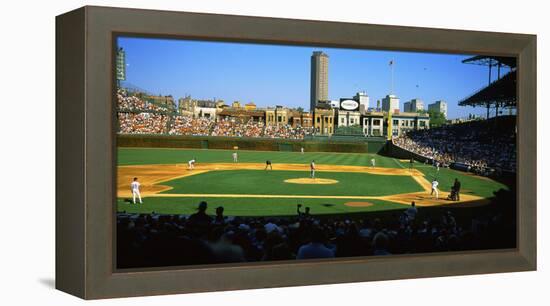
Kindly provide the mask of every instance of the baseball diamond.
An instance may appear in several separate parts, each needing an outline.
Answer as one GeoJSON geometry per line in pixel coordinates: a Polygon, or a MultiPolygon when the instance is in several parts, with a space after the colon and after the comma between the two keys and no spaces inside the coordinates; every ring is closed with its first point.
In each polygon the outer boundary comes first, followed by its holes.
{"type": "Polygon", "coordinates": [[[149,65],[151,46],[168,46],[155,40],[121,36],[117,51],[120,67],[125,69],[126,51],[132,61],[132,81],[116,80],[116,170],[113,185],[116,190],[117,268],[127,268],[400,254],[507,248],[516,247],[516,144],[515,93],[515,58],[462,55],[442,56],[387,53],[383,59],[371,51],[297,46],[279,46],[240,43],[235,45],[222,43],[172,40],[166,53],[176,52],[163,66],[149,65]],[[474,63],[497,67],[503,77],[468,98],[463,96],[486,85],[485,73],[482,77],[461,64],[474,63]],[[231,49],[234,56],[223,58],[222,66],[229,65],[234,68],[211,70],[213,61],[221,57],[202,56],[205,50],[219,54],[225,48],[231,49]],[[393,71],[398,62],[412,73],[399,76],[399,91],[394,91],[393,71]],[[462,118],[471,106],[482,106],[488,110],[483,118],[474,113],[462,118]],[[436,89],[419,84],[419,74],[441,85],[436,89]],[[387,88],[378,84],[385,72],[391,81],[387,88]],[[251,58],[260,64],[245,70],[251,58]],[[491,104],[495,110],[495,117],[489,114],[491,104]],[[246,53],[240,62],[232,60],[246,53]],[[332,88],[329,95],[329,70],[332,88]],[[417,90],[403,90],[407,85],[417,90]],[[461,78],[473,82],[456,82],[461,78]]]}
{"type": "Polygon", "coordinates": [[[408,160],[402,160],[371,153],[289,152],[239,151],[239,163],[232,162],[232,150],[214,150],[159,148],[118,148],[117,191],[118,211],[148,213],[170,213],[187,214],[195,212],[198,201],[204,200],[225,205],[225,215],[258,216],[282,216],[295,214],[295,203],[307,205],[317,214],[334,214],[399,209],[406,208],[414,200],[418,206],[474,206],[486,204],[494,192],[507,186],[494,180],[446,168],[439,171],[429,165],[417,163],[413,169],[409,169],[408,160]],[[143,204],[130,204],[131,192],[128,188],[128,182],[134,177],[139,177],[142,190],[143,204]],[[455,178],[459,179],[466,188],[458,201],[450,201],[446,199],[455,178]],[[431,181],[437,175],[441,190],[438,200],[430,196],[431,181]],[[309,164],[310,160],[316,160],[316,178],[309,178],[309,164]],[[273,170],[265,170],[265,160],[272,160],[273,170]],[[196,166],[191,170],[187,165],[187,161],[196,158],[196,166]],[[376,167],[369,166],[373,157],[376,161],[376,167]]]}

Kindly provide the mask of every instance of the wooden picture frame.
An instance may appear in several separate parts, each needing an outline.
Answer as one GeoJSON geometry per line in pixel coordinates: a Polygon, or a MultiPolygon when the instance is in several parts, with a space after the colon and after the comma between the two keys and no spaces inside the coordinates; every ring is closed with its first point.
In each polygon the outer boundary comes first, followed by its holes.
{"type": "Polygon", "coordinates": [[[85,299],[259,288],[413,278],[536,270],[536,37],[531,35],[315,21],[99,7],[84,7],[56,17],[56,288],[85,299]],[[114,267],[114,210],[115,186],[113,182],[115,162],[113,115],[113,41],[117,33],[158,37],[191,38],[195,39],[393,50],[498,55],[516,57],[518,61],[518,120],[517,249],[361,258],[283,262],[268,262],[125,271],[117,271],[114,267]]]}

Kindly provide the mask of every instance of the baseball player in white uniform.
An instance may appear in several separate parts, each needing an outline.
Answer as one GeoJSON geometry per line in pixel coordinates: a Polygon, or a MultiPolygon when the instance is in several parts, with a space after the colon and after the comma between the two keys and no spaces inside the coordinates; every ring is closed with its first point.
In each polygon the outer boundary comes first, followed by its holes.
{"type": "Polygon", "coordinates": [[[233,162],[236,163],[238,162],[238,156],[237,152],[235,152],[232,154],[233,160],[233,162]]]}
{"type": "Polygon", "coordinates": [[[438,188],[437,188],[439,183],[438,183],[437,179],[434,179],[432,182],[431,196],[432,195],[435,193],[435,198],[438,199],[439,193],[438,188]]]}
{"type": "Polygon", "coordinates": [[[135,177],[132,182],[130,187],[131,187],[132,194],[133,200],[133,204],[136,204],[136,196],[138,199],[140,204],[142,204],[143,203],[140,195],[140,184],[137,177],[135,177]]]}
{"type": "Polygon", "coordinates": [[[304,154],[304,149],[305,148],[301,147],[301,154],[304,154]]]}
{"type": "Polygon", "coordinates": [[[188,169],[190,170],[194,169],[195,163],[196,161],[194,157],[193,159],[191,159],[188,163],[188,169]]]}
{"type": "Polygon", "coordinates": [[[313,159],[312,162],[310,164],[311,178],[314,179],[315,177],[315,170],[316,170],[315,166],[315,162],[313,159]]]}
{"type": "Polygon", "coordinates": [[[371,161],[371,166],[374,167],[375,167],[375,162],[376,164],[375,158],[372,158],[371,161]]]}

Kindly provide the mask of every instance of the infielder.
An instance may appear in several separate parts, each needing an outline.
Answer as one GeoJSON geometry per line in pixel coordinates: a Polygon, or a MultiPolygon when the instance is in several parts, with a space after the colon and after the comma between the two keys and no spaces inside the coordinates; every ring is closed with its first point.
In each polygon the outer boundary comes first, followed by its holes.
{"type": "Polygon", "coordinates": [[[268,166],[269,167],[271,171],[272,169],[272,164],[270,160],[266,160],[266,166],[264,170],[267,170],[268,166]]]}
{"type": "Polygon", "coordinates": [[[315,170],[316,170],[315,166],[315,162],[313,159],[312,162],[310,164],[310,176],[313,180],[315,177],[315,170]]]}
{"type": "Polygon", "coordinates": [[[237,152],[235,152],[232,154],[233,160],[233,162],[236,163],[238,162],[238,156],[237,152]]]}
{"type": "Polygon", "coordinates": [[[435,198],[438,199],[439,193],[438,188],[437,188],[439,183],[438,183],[437,179],[434,178],[433,182],[432,180],[432,185],[431,194],[432,196],[435,192],[435,198]]]}
{"type": "Polygon", "coordinates": [[[133,200],[133,204],[136,204],[136,196],[138,199],[140,204],[142,204],[143,203],[140,195],[140,184],[137,177],[134,177],[130,187],[131,187],[132,194],[133,200]]]}
{"type": "Polygon", "coordinates": [[[373,167],[375,167],[375,162],[376,164],[375,158],[372,158],[371,161],[371,167],[375,168],[373,167]]]}
{"type": "Polygon", "coordinates": [[[195,166],[195,162],[196,162],[195,158],[191,159],[188,163],[188,168],[189,170],[193,170],[195,166]]]}

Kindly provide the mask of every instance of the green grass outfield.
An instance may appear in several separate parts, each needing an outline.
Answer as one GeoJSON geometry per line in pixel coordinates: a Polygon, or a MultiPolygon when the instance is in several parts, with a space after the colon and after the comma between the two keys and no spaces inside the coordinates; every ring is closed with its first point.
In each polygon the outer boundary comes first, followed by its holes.
{"type": "MultiPolygon", "coordinates": [[[[239,194],[262,195],[329,195],[343,196],[364,195],[375,196],[422,191],[420,185],[408,176],[375,175],[365,173],[317,172],[316,177],[336,179],[340,183],[332,185],[304,185],[284,183],[285,179],[292,178],[309,177],[309,171],[277,171],[277,163],[308,164],[313,160],[318,164],[369,166],[371,158],[376,158],[376,167],[397,168],[408,168],[409,164],[396,159],[375,154],[358,153],[298,152],[239,151],[239,163],[263,163],[266,159],[272,160],[274,171],[254,170],[236,170],[212,171],[161,183],[174,188],[162,193],[177,194],[239,194]]],[[[297,202],[310,207],[313,214],[332,214],[364,212],[399,209],[407,208],[407,205],[374,199],[367,201],[375,205],[364,207],[349,207],[343,203],[361,201],[352,199],[280,198],[222,198],[205,196],[200,198],[188,197],[146,197],[143,205],[132,205],[124,199],[118,199],[117,204],[118,211],[147,213],[188,214],[195,212],[198,202],[205,199],[209,204],[209,213],[213,213],[216,206],[224,206],[226,215],[257,216],[295,215],[297,202]]],[[[171,149],[149,148],[118,148],[118,165],[165,164],[185,163],[192,158],[197,158],[197,163],[232,162],[232,150],[171,149]]],[[[507,186],[494,181],[476,177],[454,170],[441,168],[438,173],[433,166],[415,163],[415,167],[421,171],[431,180],[435,175],[439,179],[441,191],[449,191],[455,177],[462,182],[463,193],[469,193],[487,198],[492,196],[493,192],[507,186]]]]}
{"type": "MultiPolygon", "coordinates": [[[[274,168],[279,163],[309,164],[313,160],[319,164],[370,166],[373,156],[376,160],[376,166],[381,167],[396,168],[400,166],[396,160],[375,154],[361,153],[307,152],[303,154],[296,152],[260,151],[248,151],[238,150],[239,162],[254,163],[264,163],[268,159],[272,161],[274,168]]],[[[223,163],[232,162],[232,150],[171,149],[169,148],[118,148],[118,165],[162,164],[186,163],[193,158],[197,159],[197,163],[223,163]]]]}
{"type": "Polygon", "coordinates": [[[269,199],[241,198],[243,199],[217,198],[152,198],[144,198],[144,204],[132,204],[122,199],[117,199],[118,211],[124,211],[130,213],[150,213],[152,212],[166,214],[190,214],[195,213],[199,202],[204,200],[208,202],[208,214],[214,214],[216,206],[224,206],[224,215],[231,216],[275,216],[296,215],[296,205],[301,204],[305,207],[310,207],[313,214],[318,215],[328,215],[377,211],[393,210],[406,208],[406,206],[390,202],[379,200],[368,200],[375,205],[367,207],[350,207],[343,204],[354,200],[338,199],[283,199],[279,198],[269,199]]]}
{"type": "Polygon", "coordinates": [[[364,195],[379,196],[422,191],[423,189],[409,176],[376,175],[364,173],[324,172],[316,172],[316,178],[330,178],[338,181],[340,183],[325,185],[314,185],[285,183],[284,180],[288,179],[309,177],[310,173],[302,171],[240,170],[230,171],[212,171],[178,179],[163,183],[174,188],[161,193],[180,194],[244,194],[267,195],[322,195],[326,196],[335,195],[360,196],[364,195]]]}

